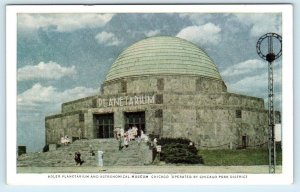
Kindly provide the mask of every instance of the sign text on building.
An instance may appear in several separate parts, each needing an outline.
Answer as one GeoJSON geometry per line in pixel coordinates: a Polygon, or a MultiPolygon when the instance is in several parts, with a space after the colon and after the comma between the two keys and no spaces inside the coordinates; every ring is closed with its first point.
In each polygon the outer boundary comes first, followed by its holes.
{"type": "Polygon", "coordinates": [[[145,95],[140,95],[136,96],[124,96],[108,98],[100,98],[98,101],[99,107],[112,107],[127,106],[142,105],[151,104],[155,104],[155,95],[151,96],[145,95]]]}

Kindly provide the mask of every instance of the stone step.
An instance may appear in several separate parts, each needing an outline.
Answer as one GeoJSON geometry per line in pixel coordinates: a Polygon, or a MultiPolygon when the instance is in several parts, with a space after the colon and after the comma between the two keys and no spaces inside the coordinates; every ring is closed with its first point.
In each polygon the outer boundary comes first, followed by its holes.
{"type": "Polygon", "coordinates": [[[124,166],[129,165],[142,165],[146,162],[150,163],[152,159],[150,150],[146,143],[140,143],[136,141],[131,141],[128,148],[124,148],[121,150],[119,150],[119,142],[114,139],[94,139],[92,140],[78,140],[68,145],[64,145],[60,147],[56,150],[43,153],[32,153],[24,154],[18,157],[17,162],[17,166],[53,166],[57,167],[62,166],[75,166],[74,154],[78,151],[81,153],[81,158],[84,162],[81,166],[98,166],[98,156],[97,151],[103,151],[103,161],[105,165],[120,165],[124,166]],[[95,154],[92,156],[91,150],[93,150],[95,154]]]}

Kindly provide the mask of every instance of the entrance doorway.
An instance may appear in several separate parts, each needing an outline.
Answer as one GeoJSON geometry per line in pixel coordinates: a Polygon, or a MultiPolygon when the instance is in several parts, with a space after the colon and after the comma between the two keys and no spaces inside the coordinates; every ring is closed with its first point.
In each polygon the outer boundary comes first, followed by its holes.
{"type": "Polygon", "coordinates": [[[142,135],[141,134],[141,130],[145,133],[146,133],[145,120],[145,113],[144,111],[142,112],[126,112],[124,113],[125,119],[125,131],[126,131],[130,128],[134,126],[136,126],[138,129],[138,136],[142,135]]]}
{"type": "Polygon", "coordinates": [[[94,115],[95,123],[96,138],[113,138],[114,136],[114,131],[113,133],[114,127],[114,119],[113,114],[96,114],[94,115]]]}
{"type": "Polygon", "coordinates": [[[245,135],[243,136],[242,137],[242,148],[245,149],[246,149],[247,145],[247,136],[245,135]]]}

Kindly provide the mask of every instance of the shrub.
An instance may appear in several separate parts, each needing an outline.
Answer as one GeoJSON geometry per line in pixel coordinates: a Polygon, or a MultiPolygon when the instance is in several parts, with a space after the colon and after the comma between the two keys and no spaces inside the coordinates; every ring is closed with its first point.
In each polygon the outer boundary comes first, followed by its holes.
{"type": "Polygon", "coordinates": [[[190,140],[183,138],[162,138],[158,140],[158,144],[162,146],[162,150],[160,158],[161,160],[166,162],[167,163],[175,163],[196,164],[202,164],[203,162],[202,157],[198,155],[198,151],[196,147],[194,146],[189,146],[190,140]]]}
{"type": "Polygon", "coordinates": [[[189,145],[190,142],[192,142],[188,139],[184,138],[161,138],[158,140],[158,144],[160,145],[173,144],[184,144],[189,145]]]}
{"type": "Polygon", "coordinates": [[[48,144],[43,147],[43,152],[48,152],[49,150],[49,145],[48,144]]]}

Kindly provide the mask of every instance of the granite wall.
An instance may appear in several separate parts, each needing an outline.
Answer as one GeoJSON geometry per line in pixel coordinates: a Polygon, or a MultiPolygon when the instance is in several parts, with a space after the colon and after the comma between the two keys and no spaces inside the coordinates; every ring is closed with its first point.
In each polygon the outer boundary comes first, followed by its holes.
{"type": "Polygon", "coordinates": [[[80,137],[91,139],[96,138],[94,114],[105,114],[110,113],[114,115],[114,127],[124,127],[124,112],[145,111],[146,131],[147,134],[158,135],[165,137],[184,137],[189,138],[195,142],[199,147],[204,147],[212,149],[217,148],[236,148],[243,144],[242,138],[246,137],[248,146],[255,146],[267,141],[268,118],[263,99],[226,92],[227,88],[223,81],[207,78],[192,76],[161,76],[132,77],[104,83],[103,86],[102,94],[73,101],[62,104],[62,113],[57,115],[46,117],[46,144],[59,142],[61,136],[68,135],[75,138],[80,137]],[[143,100],[130,104],[128,98],[144,95],[143,100]],[[149,96],[148,100],[144,99],[149,96]]]}

